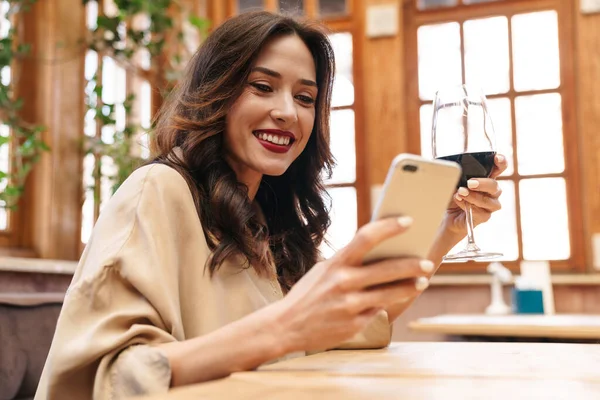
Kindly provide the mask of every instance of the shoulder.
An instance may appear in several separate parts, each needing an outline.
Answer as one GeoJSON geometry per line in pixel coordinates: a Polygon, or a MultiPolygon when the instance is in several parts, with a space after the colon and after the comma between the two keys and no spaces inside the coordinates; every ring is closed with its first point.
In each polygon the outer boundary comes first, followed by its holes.
{"type": "Polygon", "coordinates": [[[176,170],[166,165],[157,163],[144,166],[137,169],[129,176],[113,196],[110,202],[119,203],[123,202],[133,205],[148,200],[159,201],[164,204],[193,201],[190,189],[184,177],[176,170]]]}
{"type": "Polygon", "coordinates": [[[97,225],[101,225],[106,219],[111,220],[111,226],[115,221],[134,221],[138,218],[179,218],[183,215],[196,214],[195,207],[192,194],[186,181],[178,171],[164,164],[150,164],[139,168],[128,177],[111,198],[101,212],[97,225]]]}
{"type": "Polygon", "coordinates": [[[180,173],[167,165],[157,163],[155,164],[150,164],[139,168],[132,173],[128,179],[124,182],[123,186],[131,186],[143,190],[145,185],[156,185],[166,190],[171,189],[178,191],[184,189],[189,190],[187,183],[180,173]]]}

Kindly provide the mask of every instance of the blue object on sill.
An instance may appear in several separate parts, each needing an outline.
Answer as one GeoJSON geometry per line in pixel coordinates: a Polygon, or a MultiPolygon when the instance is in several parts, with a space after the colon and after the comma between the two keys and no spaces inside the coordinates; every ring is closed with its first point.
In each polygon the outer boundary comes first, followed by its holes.
{"type": "Polygon", "coordinates": [[[512,294],[512,299],[513,313],[518,314],[544,314],[543,299],[543,294],[541,290],[521,290],[513,287],[512,294]]]}

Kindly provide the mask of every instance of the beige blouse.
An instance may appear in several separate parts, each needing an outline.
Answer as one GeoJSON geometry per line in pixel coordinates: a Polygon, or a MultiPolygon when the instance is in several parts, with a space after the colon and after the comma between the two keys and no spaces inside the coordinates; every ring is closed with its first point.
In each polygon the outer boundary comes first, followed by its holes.
{"type": "MultiPolygon", "coordinates": [[[[171,373],[167,358],[151,344],[180,341],[207,334],[282,298],[283,294],[277,281],[259,277],[253,269],[239,269],[240,262],[228,260],[211,279],[204,267],[210,253],[186,182],[179,173],[167,166],[156,164],[140,168],[129,177],[102,211],[67,293],[35,399],[67,400],[72,399],[118,399],[133,395],[165,392],[169,389],[171,373]]],[[[341,347],[348,348],[376,348],[385,346],[390,342],[391,332],[386,313],[382,311],[367,329],[341,347]]]]}

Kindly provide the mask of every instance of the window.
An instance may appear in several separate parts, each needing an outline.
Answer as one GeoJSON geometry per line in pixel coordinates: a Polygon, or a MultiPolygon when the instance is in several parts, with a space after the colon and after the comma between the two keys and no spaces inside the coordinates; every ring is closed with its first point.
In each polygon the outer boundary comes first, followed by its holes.
{"type": "MultiPolygon", "coordinates": [[[[10,5],[8,1],[0,1],[0,39],[3,39],[7,37],[11,28],[11,23],[9,19],[8,13],[10,5]]],[[[10,143],[4,143],[5,139],[0,142],[0,171],[9,172],[10,164],[10,143]]],[[[0,202],[0,232],[8,232],[10,225],[10,213],[0,202]]],[[[5,66],[0,72],[0,78],[1,84],[5,87],[9,86],[11,82],[11,70],[10,66],[5,66]]],[[[4,138],[8,138],[10,134],[10,130],[8,126],[4,124],[0,124],[0,137],[4,138]]],[[[4,190],[7,184],[7,179],[0,179],[0,191],[4,190]]]]}
{"type": "MultiPolygon", "coordinates": [[[[151,114],[151,90],[150,83],[132,71],[129,71],[108,55],[99,54],[89,49],[85,59],[85,76],[87,83],[85,90],[89,108],[86,114],[84,131],[86,136],[106,144],[114,143],[115,134],[122,133],[127,124],[139,125],[140,132],[133,145],[133,150],[143,157],[149,157],[147,138],[143,130],[150,128],[151,114]],[[101,109],[104,116],[108,115],[110,107],[114,107],[114,123],[109,124],[103,123],[96,115],[96,109],[101,109]],[[125,104],[129,95],[135,95],[131,114],[126,118],[125,104]]],[[[82,209],[81,243],[87,243],[93,227],[105,203],[112,196],[114,180],[110,178],[118,173],[112,157],[99,155],[92,152],[83,159],[83,178],[84,198],[82,209]]],[[[88,2],[87,7],[87,27],[91,30],[95,30],[99,10],[97,2],[88,2]]],[[[134,61],[139,68],[147,71],[150,67],[150,56],[146,53],[135,55],[134,61]]],[[[102,12],[106,15],[112,15],[117,11],[113,1],[104,0],[102,12]]],[[[148,18],[138,18],[131,22],[137,29],[142,29],[149,24],[148,18]]]]}
{"type": "MultiPolygon", "coordinates": [[[[573,115],[572,72],[571,33],[567,28],[570,15],[569,7],[560,0],[543,2],[488,0],[418,0],[409,5],[406,12],[409,71],[416,71],[417,76],[407,76],[409,115],[409,121],[410,151],[431,157],[431,136],[432,100],[437,89],[445,85],[466,83],[481,87],[488,98],[496,133],[498,151],[507,156],[510,168],[500,177],[503,207],[489,222],[475,229],[476,242],[484,249],[503,252],[505,264],[516,268],[521,260],[546,260],[556,270],[584,269],[582,239],[579,228],[581,219],[578,201],[576,141],[565,139],[575,134],[575,127],[567,115],[573,115]]],[[[444,268],[453,271],[478,268],[471,263],[450,265],[444,268]]]]}
{"type": "Polygon", "coordinates": [[[331,148],[337,164],[330,179],[325,180],[327,190],[332,202],[332,224],[326,236],[329,245],[324,243],[322,247],[323,256],[328,257],[351,240],[358,226],[366,221],[369,211],[366,185],[360,186],[366,177],[359,167],[361,160],[360,144],[362,139],[362,134],[358,128],[361,114],[355,101],[356,91],[360,89],[360,81],[355,74],[354,67],[356,36],[355,30],[358,23],[354,20],[350,0],[235,0],[231,9],[235,12],[264,9],[294,15],[305,15],[311,18],[321,19],[334,33],[330,37],[335,53],[337,71],[334,83],[330,126],[331,130],[331,148]]]}

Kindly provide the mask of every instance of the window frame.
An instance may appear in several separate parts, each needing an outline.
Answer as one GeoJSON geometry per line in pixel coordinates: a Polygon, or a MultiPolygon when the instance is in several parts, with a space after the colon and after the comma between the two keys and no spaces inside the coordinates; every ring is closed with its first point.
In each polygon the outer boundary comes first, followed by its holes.
{"type": "MultiPolygon", "coordinates": [[[[409,152],[420,154],[420,106],[432,103],[419,98],[418,77],[418,55],[417,30],[422,25],[449,22],[459,22],[461,27],[461,43],[462,77],[465,82],[464,45],[463,24],[466,20],[498,16],[506,16],[509,20],[509,68],[510,90],[506,93],[487,96],[491,99],[502,97],[511,100],[511,121],[515,171],[510,177],[498,177],[499,180],[509,180],[515,183],[516,220],[518,237],[519,255],[517,261],[502,261],[503,265],[518,272],[520,263],[523,259],[523,249],[520,210],[519,183],[522,179],[553,177],[564,177],[566,185],[571,254],[569,260],[549,260],[552,272],[582,272],[586,271],[585,246],[583,227],[581,187],[581,167],[579,163],[579,149],[577,134],[574,64],[575,40],[572,5],[571,1],[557,0],[544,0],[533,2],[525,0],[506,0],[468,5],[461,0],[459,5],[451,7],[441,7],[418,11],[417,0],[405,2],[404,12],[406,69],[407,147],[409,152]],[[518,161],[516,149],[515,97],[544,93],[560,93],[562,101],[563,137],[565,168],[564,173],[520,176],[516,167],[518,161]],[[557,89],[516,92],[513,87],[512,34],[510,18],[517,14],[555,9],[558,17],[559,45],[560,85],[557,89]]],[[[486,263],[471,262],[444,264],[439,272],[460,273],[485,272],[486,263]]]]}

